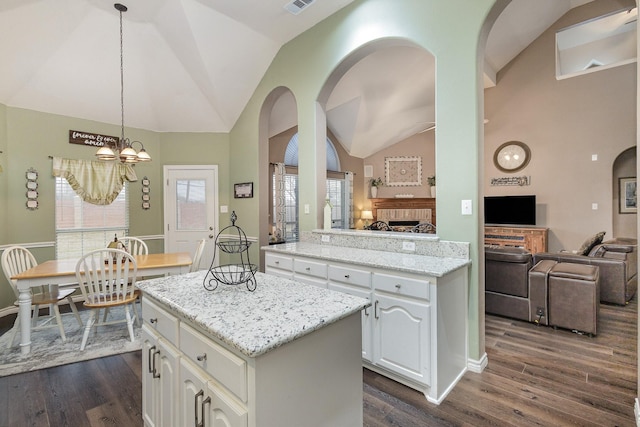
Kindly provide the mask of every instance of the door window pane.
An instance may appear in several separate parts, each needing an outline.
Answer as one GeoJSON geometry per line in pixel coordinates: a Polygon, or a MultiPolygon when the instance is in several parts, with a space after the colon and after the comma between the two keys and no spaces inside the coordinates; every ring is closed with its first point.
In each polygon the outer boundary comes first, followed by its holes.
{"type": "Polygon", "coordinates": [[[197,230],[207,230],[207,225],[205,183],[205,179],[184,179],[176,181],[176,189],[177,229],[182,231],[197,230]]]}

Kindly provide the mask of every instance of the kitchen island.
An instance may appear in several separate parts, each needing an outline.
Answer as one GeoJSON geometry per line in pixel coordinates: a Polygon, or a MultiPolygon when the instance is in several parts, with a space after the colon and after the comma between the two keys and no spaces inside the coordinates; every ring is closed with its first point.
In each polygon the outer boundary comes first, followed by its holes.
{"type": "Polygon", "coordinates": [[[262,247],[265,252],[265,272],[322,288],[344,292],[371,300],[372,307],[362,312],[362,358],[364,366],[424,393],[428,401],[439,404],[467,370],[468,360],[467,330],[468,270],[470,263],[468,243],[444,241],[433,235],[369,231],[339,230],[315,230],[302,233],[300,242],[262,247]]]}
{"type": "Polygon", "coordinates": [[[362,425],[361,311],[370,305],[367,300],[256,272],[257,289],[252,293],[243,285],[221,285],[214,291],[204,290],[203,283],[205,271],[138,282],[137,287],[143,292],[143,416],[146,426],[171,425],[217,425],[262,427],[292,425],[317,426],[362,425]]]}

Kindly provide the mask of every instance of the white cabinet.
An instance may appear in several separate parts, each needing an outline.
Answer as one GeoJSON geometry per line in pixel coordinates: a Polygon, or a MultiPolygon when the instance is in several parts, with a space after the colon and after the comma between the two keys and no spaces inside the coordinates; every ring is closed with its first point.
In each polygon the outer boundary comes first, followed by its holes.
{"type": "Polygon", "coordinates": [[[248,427],[248,414],[246,408],[233,399],[219,384],[188,359],[184,358],[180,360],[180,387],[181,401],[180,426],[226,427],[248,427]]]}
{"type": "Polygon", "coordinates": [[[323,288],[327,289],[327,264],[324,262],[319,262],[304,258],[295,258],[293,262],[294,272],[293,278],[298,281],[323,288]]]}
{"type": "Polygon", "coordinates": [[[176,403],[178,399],[177,391],[178,377],[178,366],[179,354],[176,348],[160,336],[145,323],[142,328],[143,345],[142,349],[143,401],[143,419],[146,427],[169,427],[177,425],[178,408],[176,403]]]}
{"type": "MultiPolygon", "coordinates": [[[[328,285],[329,289],[343,292],[352,295],[365,298],[371,302],[371,272],[362,269],[358,269],[348,265],[330,264],[328,267],[328,274],[329,278],[328,285]]],[[[372,336],[373,321],[372,308],[368,307],[361,312],[362,332],[362,359],[371,363],[373,360],[372,343],[373,345],[372,336]]]]}
{"type": "Polygon", "coordinates": [[[430,385],[430,308],[427,303],[414,301],[407,299],[385,295],[376,291],[374,295],[374,315],[375,319],[374,336],[374,363],[402,376],[422,384],[430,385]]]}
{"type": "Polygon", "coordinates": [[[169,426],[194,427],[326,426],[333,425],[362,425],[362,373],[359,347],[361,323],[359,313],[354,313],[333,323],[325,324],[305,335],[253,358],[207,334],[183,317],[177,317],[143,294],[143,416],[145,427],[169,426]]]}
{"type": "MultiPolygon", "coordinates": [[[[331,261],[292,254],[289,258],[293,261],[287,266],[297,280],[309,282],[311,280],[325,284],[330,289],[369,299],[373,305],[362,312],[362,358],[365,366],[397,381],[423,392],[431,402],[439,403],[466,371],[467,349],[466,305],[467,297],[467,269],[463,268],[440,277],[361,265],[357,263],[331,261]]],[[[266,252],[267,267],[285,256],[266,252]]],[[[280,261],[278,272],[285,271],[284,263],[280,261]]]]}
{"type": "Polygon", "coordinates": [[[277,276],[286,278],[291,279],[293,278],[293,258],[291,257],[278,255],[267,253],[265,256],[265,273],[277,276]]]}

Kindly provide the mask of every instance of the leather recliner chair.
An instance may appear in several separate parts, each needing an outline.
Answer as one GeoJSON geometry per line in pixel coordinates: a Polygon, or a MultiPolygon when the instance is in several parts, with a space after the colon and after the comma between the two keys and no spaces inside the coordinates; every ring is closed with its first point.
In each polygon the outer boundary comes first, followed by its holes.
{"type": "Polygon", "coordinates": [[[485,312],[527,321],[531,321],[530,312],[528,273],[533,266],[531,253],[524,249],[512,247],[485,247],[485,312]]]}
{"type": "Polygon", "coordinates": [[[533,264],[545,259],[568,263],[593,265],[599,267],[600,289],[600,301],[613,304],[624,305],[635,295],[637,288],[637,239],[629,238],[615,238],[594,246],[587,255],[580,255],[569,252],[561,252],[555,253],[547,252],[533,254],[533,264]]]}

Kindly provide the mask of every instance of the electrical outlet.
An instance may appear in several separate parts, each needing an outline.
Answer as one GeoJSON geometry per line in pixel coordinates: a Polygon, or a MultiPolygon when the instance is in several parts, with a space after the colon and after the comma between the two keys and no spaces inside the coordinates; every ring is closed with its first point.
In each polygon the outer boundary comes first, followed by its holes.
{"type": "Polygon", "coordinates": [[[330,243],[330,236],[328,235],[322,235],[321,238],[322,242],[328,243],[329,241],[330,243]]]}
{"type": "Polygon", "coordinates": [[[415,251],[415,243],[413,242],[403,242],[402,245],[402,249],[406,251],[415,251]]]}

